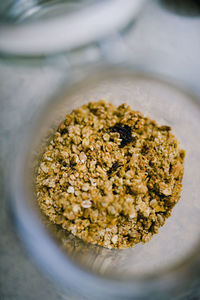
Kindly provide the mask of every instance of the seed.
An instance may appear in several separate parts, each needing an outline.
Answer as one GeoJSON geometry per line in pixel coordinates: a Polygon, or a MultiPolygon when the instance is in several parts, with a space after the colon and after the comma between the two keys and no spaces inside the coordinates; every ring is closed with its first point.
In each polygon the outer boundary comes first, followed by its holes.
{"type": "Polygon", "coordinates": [[[84,200],[82,203],[82,207],[85,208],[90,208],[92,204],[91,201],[87,200],[84,200]]]}

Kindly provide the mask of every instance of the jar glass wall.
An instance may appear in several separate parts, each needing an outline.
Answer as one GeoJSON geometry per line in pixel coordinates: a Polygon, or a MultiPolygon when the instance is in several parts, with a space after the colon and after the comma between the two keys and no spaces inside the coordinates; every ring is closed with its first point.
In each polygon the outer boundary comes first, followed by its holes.
{"type": "Polygon", "coordinates": [[[41,1],[34,0],[30,1],[7,1],[0,5],[0,53],[2,57],[8,56],[22,58],[40,58],[51,57],[55,55],[71,52],[75,49],[87,46],[100,41],[118,33],[130,25],[138,14],[145,0],[115,0],[103,1],[93,0],[71,1],[59,1],[55,0],[41,1]]]}

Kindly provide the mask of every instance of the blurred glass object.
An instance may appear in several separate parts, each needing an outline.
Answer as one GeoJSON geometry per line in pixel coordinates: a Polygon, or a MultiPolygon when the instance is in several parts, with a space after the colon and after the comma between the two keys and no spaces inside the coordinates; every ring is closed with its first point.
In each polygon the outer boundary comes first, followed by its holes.
{"type": "Polygon", "coordinates": [[[163,6],[168,9],[172,12],[179,15],[185,16],[196,17],[200,15],[200,1],[198,0],[162,0],[160,1],[163,6]]]}
{"type": "Polygon", "coordinates": [[[19,23],[23,21],[29,21],[35,19],[39,20],[40,19],[50,18],[55,16],[66,15],[70,14],[78,9],[85,8],[85,7],[94,3],[98,1],[98,0],[58,0],[28,0],[30,1],[24,0],[17,0],[19,1],[8,0],[3,2],[5,3],[0,4],[1,13],[0,18],[1,16],[1,21],[6,22],[14,22],[19,23]]]}
{"type": "Polygon", "coordinates": [[[73,49],[83,47],[118,33],[131,23],[137,15],[145,0],[113,0],[103,1],[93,0],[71,1],[55,1],[57,0],[41,1],[31,0],[29,1],[19,0],[17,1],[7,1],[0,6],[0,18],[1,22],[0,29],[0,53],[3,55],[31,57],[54,55],[68,51],[72,51],[73,49]]]}

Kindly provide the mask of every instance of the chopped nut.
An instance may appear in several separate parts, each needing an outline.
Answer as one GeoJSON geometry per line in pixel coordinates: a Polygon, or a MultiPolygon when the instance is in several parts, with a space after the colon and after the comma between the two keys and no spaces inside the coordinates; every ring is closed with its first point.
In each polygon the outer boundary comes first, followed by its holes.
{"type": "Polygon", "coordinates": [[[164,220],[162,216],[159,214],[157,214],[157,217],[160,224],[163,225],[164,224],[164,220]]]}
{"type": "Polygon", "coordinates": [[[84,148],[85,149],[89,147],[89,139],[88,138],[84,138],[82,142],[82,145],[84,148]]]}
{"type": "Polygon", "coordinates": [[[150,206],[154,207],[158,205],[158,203],[156,199],[152,199],[150,202],[150,206]]]}
{"type": "Polygon", "coordinates": [[[77,204],[75,204],[72,209],[74,213],[78,213],[80,210],[81,209],[79,205],[77,204]]]}
{"type": "Polygon", "coordinates": [[[132,206],[130,209],[129,216],[132,220],[134,218],[137,217],[137,213],[135,208],[132,206]]]}
{"type": "Polygon", "coordinates": [[[70,161],[72,165],[78,163],[79,161],[79,156],[78,158],[77,154],[73,154],[71,157],[71,160],[70,161]]]}
{"type": "Polygon", "coordinates": [[[42,170],[43,171],[46,173],[48,173],[48,167],[44,164],[46,163],[41,163],[40,167],[42,170]]]}
{"type": "Polygon", "coordinates": [[[107,134],[104,134],[103,137],[104,141],[107,141],[105,142],[109,141],[110,137],[109,134],[105,133],[107,134]]]}
{"type": "Polygon", "coordinates": [[[45,186],[45,185],[49,187],[53,187],[51,188],[55,187],[55,183],[54,179],[49,177],[48,179],[47,177],[47,179],[43,181],[43,185],[45,186]]]}
{"type": "Polygon", "coordinates": [[[84,152],[81,152],[79,156],[81,162],[84,163],[87,159],[87,157],[84,152]]]}
{"type": "Polygon", "coordinates": [[[74,191],[74,187],[70,186],[69,186],[67,190],[68,193],[72,193],[73,195],[74,191]]]}

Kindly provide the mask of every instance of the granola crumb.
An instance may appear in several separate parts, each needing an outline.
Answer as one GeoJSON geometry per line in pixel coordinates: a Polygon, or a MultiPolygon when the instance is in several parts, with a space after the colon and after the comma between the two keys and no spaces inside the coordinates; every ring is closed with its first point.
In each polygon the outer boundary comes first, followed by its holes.
{"type": "Polygon", "coordinates": [[[67,190],[67,193],[72,194],[74,193],[74,188],[71,186],[69,186],[67,190]]]}
{"type": "Polygon", "coordinates": [[[183,176],[185,151],[181,149],[169,126],[158,126],[156,122],[133,110],[124,103],[117,107],[109,103],[102,100],[96,102],[91,102],[76,109],[67,115],[52,138],[43,155],[39,166],[36,181],[37,199],[42,210],[52,222],[60,225],[74,235],[89,243],[96,244],[110,249],[114,248],[118,249],[131,247],[140,242],[144,243],[149,241],[171,214],[172,209],[179,199],[182,186],[181,182],[183,176]]]}

